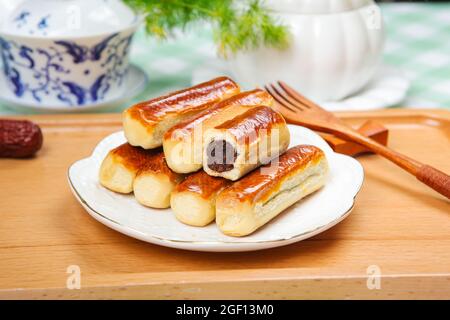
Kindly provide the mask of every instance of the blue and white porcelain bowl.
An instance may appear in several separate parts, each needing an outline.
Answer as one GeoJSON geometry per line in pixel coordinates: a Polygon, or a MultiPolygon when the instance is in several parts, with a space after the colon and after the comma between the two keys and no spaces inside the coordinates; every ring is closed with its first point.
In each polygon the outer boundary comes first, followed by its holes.
{"type": "Polygon", "coordinates": [[[125,78],[129,69],[129,50],[132,37],[141,20],[133,11],[119,0],[22,0],[0,23],[0,50],[2,65],[1,76],[9,95],[16,101],[21,101],[25,104],[57,110],[80,109],[84,106],[116,99],[125,93],[125,78]]]}

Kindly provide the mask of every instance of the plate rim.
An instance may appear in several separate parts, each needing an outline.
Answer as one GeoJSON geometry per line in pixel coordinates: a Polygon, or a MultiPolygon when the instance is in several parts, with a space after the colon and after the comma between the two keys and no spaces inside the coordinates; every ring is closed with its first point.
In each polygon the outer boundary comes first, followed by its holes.
{"type": "MultiPolygon", "coordinates": [[[[352,200],[351,206],[345,212],[335,219],[326,224],[320,226],[312,230],[308,231],[288,237],[274,240],[261,240],[248,242],[236,241],[204,241],[182,240],[162,238],[151,234],[147,234],[120,223],[106,216],[90,206],[88,202],[80,195],[74,186],[68,173],[68,179],[70,187],[75,196],[82,206],[88,209],[88,213],[95,218],[90,212],[92,212],[97,216],[114,224],[121,228],[129,230],[133,233],[138,233],[148,238],[153,238],[159,241],[182,244],[221,245],[248,245],[267,244],[291,241],[298,238],[302,238],[303,236],[311,234],[309,238],[332,227],[346,218],[354,208],[355,204],[355,200],[361,189],[362,183],[361,184],[352,200]]],[[[121,230],[113,229],[121,233],[121,230]]],[[[126,234],[127,235],[135,238],[136,237],[126,234]]]]}
{"type": "MultiPolygon", "coordinates": [[[[212,251],[216,252],[235,251],[253,251],[272,248],[290,244],[304,240],[327,230],[344,220],[352,211],[355,205],[356,199],[362,188],[365,178],[364,168],[357,160],[351,157],[331,151],[334,156],[348,158],[361,168],[361,180],[355,191],[350,204],[347,209],[336,218],[311,230],[290,236],[273,240],[235,241],[218,240],[216,241],[188,240],[163,238],[148,233],[144,233],[114,220],[95,209],[84,199],[76,188],[71,178],[71,172],[76,165],[82,162],[92,161],[93,157],[101,141],[96,146],[90,156],[76,161],[71,164],[67,171],[67,177],[70,188],[75,197],[91,217],[108,227],[123,234],[142,241],[159,245],[165,245],[173,248],[197,251],[212,251]],[[214,246],[220,246],[220,248],[214,248],[214,246]],[[154,238],[154,242],[149,240],[154,238]],[[195,247],[196,245],[203,247],[195,247]]],[[[119,132],[119,131],[106,136],[102,141],[108,137],[119,132]]],[[[300,126],[296,126],[308,130],[313,131],[307,128],[300,126]]]]}

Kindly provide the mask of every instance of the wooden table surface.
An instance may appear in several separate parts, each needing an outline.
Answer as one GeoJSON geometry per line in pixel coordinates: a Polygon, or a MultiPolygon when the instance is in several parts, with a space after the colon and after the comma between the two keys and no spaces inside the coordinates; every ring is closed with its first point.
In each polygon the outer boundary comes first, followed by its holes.
{"type": "MultiPolygon", "coordinates": [[[[0,159],[0,298],[153,298],[164,299],[187,298],[248,298],[252,299],[285,298],[450,298],[450,206],[448,201],[384,159],[371,155],[359,158],[365,169],[366,179],[351,215],[337,226],[312,238],[289,246],[257,252],[241,253],[206,253],[185,251],[161,247],[135,240],[107,228],[90,217],[72,195],[67,182],[66,172],[72,162],[88,156],[99,140],[112,132],[120,130],[120,114],[106,115],[44,115],[27,117],[40,124],[44,133],[44,147],[36,158],[24,160],[0,159]],[[67,289],[67,281],[72,275],[67,273],[69,266],[79,266],[81,289],[67,289]],[[381,272],[380,287],[374,288],[378,282],[369,276],[374,269],[381,272]]],[[[390,146],[412,157],[450,173],[450,112],[439,110],[385,110],[385,111],[339,114],[350,123],[357,125],[370,118],[383,123],[390,131],[390,146]]]]}

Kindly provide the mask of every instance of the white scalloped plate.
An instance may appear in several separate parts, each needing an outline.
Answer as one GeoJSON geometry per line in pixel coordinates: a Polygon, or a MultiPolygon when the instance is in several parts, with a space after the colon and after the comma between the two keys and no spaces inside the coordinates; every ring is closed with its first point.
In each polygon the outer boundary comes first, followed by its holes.
{"type": "MultiPolygon", "coordinates": [[[[400,69],[387,65],[382,65],[371,81],[363,88],[354,94],[339,101],[315,101],[329,111],[349,111],[372,110],[382,109],[397,105],[404,100],[410,86],[410,81],[405,73],[400,69]]],[[[219,59],[205,59],[205,64],[194,70],[192,80],[193,84],[209,80],[220,75],[230,75],[230,78],[237,79],[230,71],[227,63],[219,59]]]]}
{"type": "Polygon", "coordinates": [[[98,172],[101,162],[109,150],[125,142],[123,131],[111,134],[99,143],[90,157],[78,161],[69,168],[68,177],[71,188],[77,199],[92,217],[107,226],[126,235],[154,244],[181,249],[199,251],[224,252],[251,251],[277,247],[300,241],[327,230],[341,221],[348,215],[353,207],[355,198],[362,185],[364,177],[363,169],[359,162],[350,157],[335,153],[320,136],[308,129],[296,126],[290,126],[291,136],[291,145],[306,144],[316,145],[325,151],[330,167],[329,178],[326,185],[320,190],[286,210],[272,221],[251,235],[239,238],[230,237],[222,234],[214,223],[202,228],[185,225],[176,219],[170,209],[153,209],[145,207],[136,202],[133,195],[123,195],[112,192],[102,187],[98,181],[98,172]]]}

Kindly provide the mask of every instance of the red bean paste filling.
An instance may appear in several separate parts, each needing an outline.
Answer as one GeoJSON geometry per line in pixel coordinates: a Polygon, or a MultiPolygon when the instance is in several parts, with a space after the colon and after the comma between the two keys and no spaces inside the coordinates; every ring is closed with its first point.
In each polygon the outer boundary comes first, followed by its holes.
{"type": "Polygon", "coordinates": [[[230,171],[234,168],[234,163],[238,155],[234,147],[228,142],[224,140],[215,140],[210,143],[207,148],[207,162],[208,168],[218,173],[230,171]]]}

